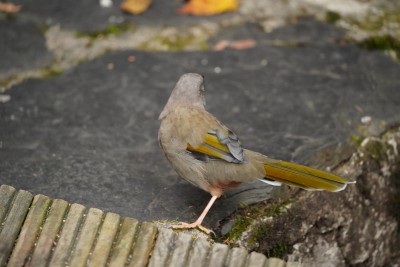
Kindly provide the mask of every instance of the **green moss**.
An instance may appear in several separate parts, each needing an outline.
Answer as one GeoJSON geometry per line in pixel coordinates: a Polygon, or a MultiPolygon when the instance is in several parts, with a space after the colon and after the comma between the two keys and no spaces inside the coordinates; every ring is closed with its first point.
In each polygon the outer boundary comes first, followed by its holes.
{"type": "Polygon", "coordinates": [[[387,35],[377,36],[373,36],[362,41],[358,43],[359,46],[365,49],[372,50],[385,50],[394,51],[394,54],[395,52],[397,58],[400,58],[400,41],[394,38],[393,36],[386,34],[387,35]]]}
{"type": "Polygon", "coordinates": [[[348,21],[353,27],[370,33],[370,37],[358,42],[358,45],[363,48],[370,50],[377,50],[388,51],[393,52],[396,59],[400,59],[400,10],[390,10],[386,12],[379,12],[373,13],[361,19],[355,19],[351,18],[348,21]]]}
{"type": "Polygon", "coordinates": [[[85,38],[87,37],[91,39],[95,39],[103,37],[110,35],[115,35],[120,34],[128,30],[128,29],[132,29],[133,27],[131,24],[127,23],[124,23],[120,24],[109,24],[107,28],[97,31],[89,33],[80,32],[76,32],[75,36],[77,37],[75,38],[85,38]]]}
{"type": "MultiPolygon", "coordinates": [[[[279,203],[274,203],[268,204],[264,203],[260,203],[248,206],[244,204],[241,204],[239,209],[234,218],[235,223],[229,233],[222,238],[232,241],[240,238],[245,231],[248,230],[252,222],[263,217],[273,217],[278,215],[282,213],[283,209],[293,201],[293,199],[289,199],[279,203]]],[[[269,229],[268,224],[263,223],[263,224],[256,226],[252,231],[250,239],[249,244],[252,245],[260,238],[266,235],[269,229]]]]}
{"type": "Polygon", "coordinates": [[[356,148],[359,148],[361,144],[365,137],[359,135],[353,134],[351,134],[350,137],[351,144],[352,143],[354,144],[356,148]]]}
{"type": "Polygon", "coordinates": [[[42,77],[45,78],[49,78],[60,75],[64,72],[64,69],[57,67],[53,67],[49,66],[51,67],[47,67],[44,69],[44,73],[42,77]]]}
{"type": "Polygon", "coordinates": [[[260,217],[263,216],[269,217],[273,217],[280,214],[284,208],[290,204],[295,200],[293,199],[287,199],[283,201],[278,203],[270,203],[268,204],[262,203],[250,206],[247,209],[247,213],[249,213],[251,217],[255,219],[260,217]]]}
{"type": "Polygon", "coordinates": [[[38,30],[39,31],[44,35],[50,27],[48,25],[42,24],[37,24],[36,27],[38,30]]]}
{"type": "Polygon", "coordinates": [[[254,246],[256,242],[265,238],[271,235],[271,225],[266,223],[263,223],[255,227],[250,236],[248,240],[248,243],[250,246],[254,246]]]}
{"type": "Polygon", "coordinates": [[[398,25],[400,22],[400,10],[388,10],[390,11],[372,14],[371,14],[367,16],[362,19],[352,19],[349,21],[353,24],[352,25],[362,30],[371,32],[380,30],[386,27],[390,27],[392,25],[398,25]]]}
{"type": "Polygon", "coordinates": [[[370,139],[368,142],[364,143],[362,149],[366,156],[372,157],[373,159],[380,160],[384,160],[386,156],[386,148],[384,144],[379,140],[370,139]]]}
{"type": "Polygon", "coordinates": [[[248,240],[248,244],[252,247],[257,244],[255,243],[262,244],[262,247],[266,247],[263,253],[264,253],[269,257],[273,257],[282,258],[287,255],[290,249],[290,245],[287,243],[288,239],[286,232],[282,232],[281,226],[285,223],[277,221],[279,222],[274,224],[272,223],[264,223],[260,224],[257,228],[255,228],[248,240]]]}
{"type": "Polygon", "coordinates": [[[16,20],[17,17],[16,16],[14,13],[5,12],[3,15],[4,19],[7,20],[11,21],[16,20]]]}
{"type": "Polygon", "coordinates": [[[281,212],[281,208],[285,206],[290,203],[285,202],[281,204],[273,204],[269,205],[266,211],[265,210],[265,215],[269,217],[272,217],[277,215],[281,212]]]}
{"type": "Polygon", "coordinates": [[[206,41],[202,41],[199,43],[200,49],[199,47],[200,51],[206,52],[204,51],[208,51],[210,50],[210,46],[206,41]]]}
{"type": "Polygon", "coordinates": [[[266,252],[267,256],[270,257],[283,258],[287,253],[288,255],[289,249],[289,245],[286,243],[283,242],[276,245],[271,249],[266,252]]]}
{"type": "Polygon", "coordinates": [[[236,217],[234,225],[229,233],[227,238],[230,240],[234,240],[240,237],[244,231],[246,231],[250,225],[252,220],[251,218],[244,216],[240,216],[236,217]]]}
{"type": "Polygon", "coordinates": [[[333,24],[334,24],[341,19],[341,17],[339,13],[332,11],[327,11],[325,15],[325,18],[326,22],[333,24]]]}
{"type": "Polygon", "coordinates": [[[159,38],[158,40],[160,43],[161,44],[167,47],[169,51],[180,51],[184,49],[187,45],[193,42],[193,37],[189,36],[179,36],[176,38],[167,38],[169,37],[159,38]]]}
{"type": "Polygon", "coordinates": [[[162,36],[158,36],[144,43],[140,47],[141,49],[147,51],[161,50],[172,51],[181,51],[188,47],[188,46],[196,43],[201,51],[205,51],[209,50],[209,46],[206,41],[201,38],[196,37],[191,35],[174,35],[169,37],[162,36]]]}
{"type": "Polygon", "coordinates": [[[10,78],[6,78],[8,79],[1,80],[0,83],[0,87],[3,88],[7,88],[12,79],[10,78]]]}

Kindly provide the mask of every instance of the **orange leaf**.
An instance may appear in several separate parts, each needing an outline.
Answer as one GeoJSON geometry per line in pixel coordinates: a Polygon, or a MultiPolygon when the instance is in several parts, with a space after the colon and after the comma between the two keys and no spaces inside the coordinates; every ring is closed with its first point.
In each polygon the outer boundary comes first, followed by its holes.
{"type": "Polygon", "coordinates": [[[149,7],[152,1],[153,0],[125,0],[121,5],[120,7],[122,10],[136,15],[136,14],[140,14],[146,11],[149,7]]]}
{"type": "Polygon", "coordinates": [[[230,47],[231,48],[237,50],[239,50],[251,48],[255,46],[256,44],[254,40],[252,39],[243,39],[245,40],[240,40],[231,42],[230,47]]]}
{"type": "Polygon", "coordinates": [[[236,50],[239,50],[251,48],[255,46],[256,44],[256,42],[252,39],[242,39],[244,40],[230,41],[226,40],[222,40],[216,43],[213,47],[213,51],[220,51],[224,50],[228,48],[236,50]]]}
{"type": "Polygon", "coordinates": [[[0,2],[0,11],[3,11],[9,13],[16,13],[20,11],[21,7],[21,5],[17,5],[10,3],[6,3],[0,2]]]}
{"type": "Polygon", "coordinates": [[[213,51],[220,51],[224,50],[228,47],[230,46],[230,42],[227,40],[222,40],[220,41],[213,46],[213,51]]]}
{"type": "Polygon", "coordinates": [[[231,11],[237,10],[238,6],[238,0],[190,0],[190,2],[186,4],[181,8],[176,11],[180,14],[190,14],[200,16],[214,15],[226,12],[231,11]]]}

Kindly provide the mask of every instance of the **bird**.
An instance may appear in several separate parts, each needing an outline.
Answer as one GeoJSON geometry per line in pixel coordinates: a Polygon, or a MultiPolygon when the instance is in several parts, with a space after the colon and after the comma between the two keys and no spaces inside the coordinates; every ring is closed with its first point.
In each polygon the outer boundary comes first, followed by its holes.
{"type": "Polygon", "coordinates": [[[334,192],[340,191],[346,188],[347,184],[354,183],[348,179],[330,173],[294,163],[270,158],[260,153],[245,149],[236,134],[205,109],[205,94],[204,77],[196,73],[187,73],[182,75],[176,84],[165,106],[159,115],[160,125],[158,136],[159,144],[167,159],[178,174],[187,181],[197,187],[211,194],[211,198],[201,214],[195,222],[191,223],[180,222],[172,227],[176,229],[186,229],[197,228],[208,234],[212,231],[201,224],[216,200],[223,195],[225,189],[237,187],[241,184],[258,180],[274,186],[279,186],[284,184],[309,190],[324,190],[334,192]]]}

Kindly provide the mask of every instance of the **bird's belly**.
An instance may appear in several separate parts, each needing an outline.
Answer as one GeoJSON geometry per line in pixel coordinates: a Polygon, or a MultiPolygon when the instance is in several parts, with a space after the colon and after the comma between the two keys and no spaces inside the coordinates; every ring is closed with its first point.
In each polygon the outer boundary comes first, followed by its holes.
{"type": "Polygon", "coordinates": [[[205,175],[210,184],[219,187],[224,188],[228,188],[237,187],[241,183],[247,182],[251,182],[258,178],[262,177],[263,175],[253,164],[249,163],[238,163],[240,164],[232,163],[225,162],[223,161],[216,160],[205,163],[205,175]]]}

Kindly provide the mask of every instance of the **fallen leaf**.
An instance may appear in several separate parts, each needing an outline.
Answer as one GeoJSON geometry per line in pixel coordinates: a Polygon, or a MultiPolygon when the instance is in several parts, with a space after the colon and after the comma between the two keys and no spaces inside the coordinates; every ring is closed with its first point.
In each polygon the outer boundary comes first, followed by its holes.
{"type": "Polygon", "coordinates": [[[227,40],[222,40],[220,41],[213,46],[213,51],[220,51],[225,50],[228,46],[229,48],[230,42],[227,40]]]}
{"type": "Polygon", "coordinates": [[[6,3],[0,2],[0,11],[3,11],[9,13],[16,13],[20,11],[21,7],[21,5],[17,5],[10,3],[6,3]]]}
{"type": "Polygon", "coordinates": [[[224,50],[228,48],[238,50],[246,49],[254,47],[256,44],[256,42],[252,39],[242,39],[244,40],[230,41],[226,40],[222,40],[216,43],[213,47],[213,51],[220,51],[224,50]]]}
{"type": "Polygon", "coordinates": [[[136,15],[145,12],[149,7],[152,1],[153,0],[125,0],[121,5],[120,7],[122,10],[136,15]]]}
{"type": "Polygon", "coordinates": [[[193,15],[202,16],[214,15],[230,11],[235,11],[238,7],[238,0],[190,0],[189,2],[176,11],[180,14],[189,14],[193,15]]]}
{"type": "Polygon", "coordinates": [[[134,55],[129,55],[131,56],[128,56],[127,60],[129,60],[127,61],[131,63],[136,61],[136,57],[134,55]]]}
{"type": "Polygon", "coordinates": [[[243,39],[245,40],[240,40],[231,42],[230,46],[229,47],[236,50],[248,49],[253,47],[257,44],[256,43],[253,39],[243,39]]]}

